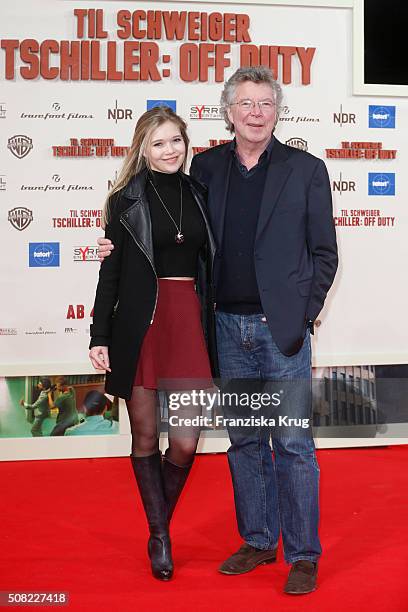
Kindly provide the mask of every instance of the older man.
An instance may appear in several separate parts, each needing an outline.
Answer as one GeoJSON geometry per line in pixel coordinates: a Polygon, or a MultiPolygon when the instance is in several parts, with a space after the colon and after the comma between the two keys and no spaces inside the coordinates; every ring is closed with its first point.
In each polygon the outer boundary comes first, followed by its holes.
{"type": "MultiPolygon", "coordinates": [[[[270,381],[311,381],[310,333],[334,278],[337,267],[337,252],[332,210],[330,185],[324,162],[313,156],[282,144],[272,135],[278,119],[282,96],[280,87],[269,69],[263,67],[239,68],[225,84],[221,100],[227,127],[235,136],[233,141],[196,155],[192,161],[190,174],[208,188],[208,208],[218,252],[214,273],[216,297],[217,340],[221,378],[228,379],[270,381]]],[[[269,442],[270,432],[259,427],[237,432],[230,428],[231,445],[228,454],[234,490],[238,527],[244,542],[240,549],[221,565],[220,572],[229,575],[245,573],[262,564],[275,561],[280,531],[282,535],[285,559],[292,566],[284,591],[291,594],[309,593],[316,588],[317,564],[321,551],[318,533],[318,488],[319,472],[312,435],[295,435],[290,427],[286,433],[272,431],[273,459],[269,442]]],[[[283,404],[282,410],[289,416],[310,418],[309,394],[299,393],[295,402],[283,404]]]]}

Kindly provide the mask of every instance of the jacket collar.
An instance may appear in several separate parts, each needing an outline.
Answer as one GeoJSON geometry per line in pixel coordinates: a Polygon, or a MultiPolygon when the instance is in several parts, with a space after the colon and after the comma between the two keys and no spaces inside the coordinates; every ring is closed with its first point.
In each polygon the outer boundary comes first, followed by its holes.
{"type": "Polygon", "coordinates": [[[140,172],[132,177],[125,188],[123,194],[125,198],[132,200],[136,200],[141,198],[145,189],[146,184],[148,176],[148,172],[147,167],[140,172]]]}

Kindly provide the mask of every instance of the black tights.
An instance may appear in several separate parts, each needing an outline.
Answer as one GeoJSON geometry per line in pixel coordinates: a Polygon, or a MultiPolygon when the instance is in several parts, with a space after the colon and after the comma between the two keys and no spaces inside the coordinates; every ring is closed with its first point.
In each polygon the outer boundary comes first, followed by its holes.
{"type": "MultiPolygon", "coordinates": [[[[147,456],[157,453],[159,449],[160,417],[156,391],[139,386],[134,386],[131,399],[126,402],[129,416],[132,438],[132,456],[140,457],[147,456]]],[[[168,432],[169,446],[165,457],[171,462],[179,466],[186,466],[191,464],[195,454],[200,433],[200,427],[183,425],[179,426],[169,424],[168,432]]],[[[184,406],[176,411],[169,411],[172,417],[174,413],[179,417],[191,419],[201,414],[201,406],[184,406]]]]}

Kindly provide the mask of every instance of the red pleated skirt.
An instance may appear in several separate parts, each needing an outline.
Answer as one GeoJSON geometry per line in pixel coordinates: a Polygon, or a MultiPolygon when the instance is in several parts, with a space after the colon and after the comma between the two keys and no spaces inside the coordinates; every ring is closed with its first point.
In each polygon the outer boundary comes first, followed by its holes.
{"type": "Polygon", "coordinates": [[[140,352],[134,384],[149,389],[171,389],[175,390],[192,389],[205,389],[212,386],[211,369],[201,322],[201,306],[194,287],[194,280],[183,280],[159,279],[158,298],[154,319],[145,336],[140,352]]]}

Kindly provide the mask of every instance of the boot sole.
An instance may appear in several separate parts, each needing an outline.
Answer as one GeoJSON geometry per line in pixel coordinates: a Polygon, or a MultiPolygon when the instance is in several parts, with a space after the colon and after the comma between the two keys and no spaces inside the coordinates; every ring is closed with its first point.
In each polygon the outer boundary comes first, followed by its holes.
{"type": "Polygon", "coordinates": [[[315,587],[309,590],[300,592],[296,591],[292,591],[284,590],[284,593],[287,594],[296,596],[297,595],[303,595],[311,593],[315,591],[316,591],[317,587],[316,585],[315,587]]]}
{"type": "Polygon", "coordinates": [[[157,576],[152,573],[152,575],[155,579],[160,581],[162,582],[166,582],[170,581],[173,577],[174,576],[165,577],[161,577],[157,576]]]}
{"type": "Polygon", "coordinates": [[[270,558],[272,559],[267,559],[259,562],[255,564],[249,568],[241,571],[235,571],[223,570],[219,567],[219,573],[221,573],[225,575],[239,575],[247,573],[254,570],[257,567],[261,565],[265,565],[270,564],[276,562],[276,558],[270,558]]]}

